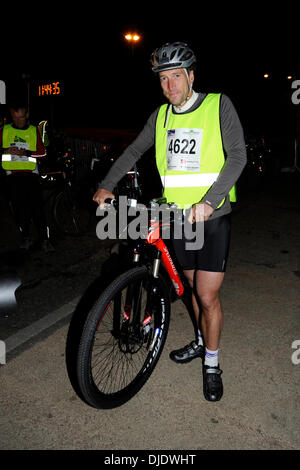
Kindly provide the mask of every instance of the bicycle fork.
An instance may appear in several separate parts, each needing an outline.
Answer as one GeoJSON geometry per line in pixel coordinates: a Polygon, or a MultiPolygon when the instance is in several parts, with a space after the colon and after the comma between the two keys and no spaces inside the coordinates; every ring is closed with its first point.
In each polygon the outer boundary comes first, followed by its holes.
{"type": "MultiPolygon", "coordinates": [[[[147,301],[146,311],[148,312],[152,312],[152,309],[155,308],[155,301],[154,299],[157,294],[157,288],[155,284],[151,283],[151,287],[147,301]]],[[[154,258],[152,269],[152,275],[154,278],[158,278],[159,274],[160,266],[162,255],[161,251],[160,250],[156,248],[156,252],[154,258]]],[[[148,350],[152,351],[161,332],[161,328],[155,328],[154,334],[151,343],[148,350]]]]}
{"type": "MultiPolygon", "coordinates": [[[[121,328],[124,333],[129,327],[138,328],[143,332],[144,337],[148,339],[148,334],[151,329],[151,323],[153,319],[153,308],[155,308],[155,301],[154,299],[157,292],[156,286],[150,282],[149,286],[145,286],[147,290],[146,304],[142,312],[142,290],[143,286],[141,283],[137,292],[136,285],[132,284],[129,285],[127,290],[125,303],[123,311],[122,324],[121,328]]],[[[156,250],[152,270],[152,276],[158,279],[161,257],[161,253],[157,248],[156,250]]],[[[153,348],[160,333],[160,329],[156,327],[149,348],[150,352],[153,348]]],[[[134,263],[137,264],[140,258],[140,254],[137,248],[134,253],[134,263]]]]}

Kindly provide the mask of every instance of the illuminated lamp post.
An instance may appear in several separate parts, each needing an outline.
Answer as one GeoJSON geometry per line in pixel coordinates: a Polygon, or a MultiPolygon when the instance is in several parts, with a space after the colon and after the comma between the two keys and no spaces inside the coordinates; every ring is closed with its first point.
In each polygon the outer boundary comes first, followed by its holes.
{"type": "Polygon", "coordinates": [[[134,49],[134,45],[140,41],[141,37],[139,34],[135,33],[128,33],[123,37],[130,43],[131,47],[131,52],[133,56],[134,49]]]}

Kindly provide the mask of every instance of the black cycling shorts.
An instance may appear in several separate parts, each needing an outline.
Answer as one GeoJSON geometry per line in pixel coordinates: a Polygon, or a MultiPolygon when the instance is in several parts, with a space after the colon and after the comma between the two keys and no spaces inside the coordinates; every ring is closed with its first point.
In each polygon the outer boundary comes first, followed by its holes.
{"type": "Polygon", "coordinates": [[[231,225],[231,218],[230,213],[204,222],[204,242],[202,248],[198,250],[186,250],[185,243],[193,240],[186,240],[183,233],[182,239],[172,239],[173,245],[177,259],[181,266],[185,270],[200,270],[218,272],[225,272],[229,250],[231,225]]]}

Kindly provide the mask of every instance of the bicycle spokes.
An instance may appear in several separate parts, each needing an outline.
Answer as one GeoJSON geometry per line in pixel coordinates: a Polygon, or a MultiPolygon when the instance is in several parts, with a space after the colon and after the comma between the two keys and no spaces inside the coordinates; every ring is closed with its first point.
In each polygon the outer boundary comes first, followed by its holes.
{"type": "Polygon", "coordinates": [[[132,284],[127,286],[127,288],[120,292],[107,304],[97,328],[97,332],[95,336],[91,366],[92,366],[94,380],[98,385],[105,383],[104,388],[105,392],[111,391],[125,385],[133,380],[133,378],[146,359],[157,339],[158,335],[158,327],[155,331],[155,313],[151,313],[146,309],[148,296],[147,287],[143,281],[138,284],[132,284]]]}

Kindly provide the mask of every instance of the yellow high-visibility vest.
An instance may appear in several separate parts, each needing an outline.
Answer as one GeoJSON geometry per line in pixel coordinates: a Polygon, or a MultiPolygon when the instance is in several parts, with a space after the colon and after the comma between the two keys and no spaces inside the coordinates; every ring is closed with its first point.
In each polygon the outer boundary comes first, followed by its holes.
{"type": "MultiPolygon", "coordinates": [[[[191,113],[181,114],[173,114],[171,105],[163,105],[159,110],[156,123],[156,161],[167,201],[175,203],[181,208],[188,207],[201,201],[212,185],[217,179],[223,167],[225,160],[222,142],[219,113],[220,99],[221,94],[208,94],[198,108],[191,113]]],[[[234,185],[229,194],[231,201],[236,201],[236,189],[234,185]]],[[[224,199],[219,206],[223,205],[224,199]]]]}
{"type": "MultiPolygon", "coordinates": [[[[37,131],[35,126],[31,125],[26,129],[17,129],[10,124],[3,127],[2,142],[2,148],[10,148],[11,146],[15,146],[21,149],[32,151],[36,151],[37,147],[37,131]]],[[[7,153],[2,155],[2,168],[7,171],[16,170],[35,170],[37,162],[35,157],[21,157],[7,153]]]]}

